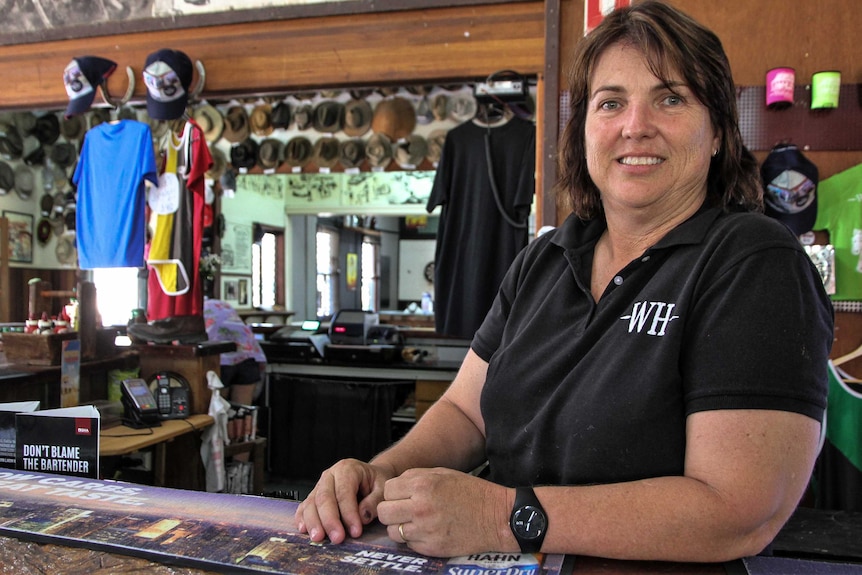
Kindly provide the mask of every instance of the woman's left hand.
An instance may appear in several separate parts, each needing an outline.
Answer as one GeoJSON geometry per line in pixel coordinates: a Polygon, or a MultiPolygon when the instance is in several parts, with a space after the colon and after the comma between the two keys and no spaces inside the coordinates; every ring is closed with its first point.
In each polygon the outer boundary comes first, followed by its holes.
{"type": "Polygon", "coordinates": [[[386,525],[389,537],[397,542],[404,542],[413,550],[429,556],[449,557],[488,551],[517,551],[517,544],[508,527],[508,519],[514,497],[506,488],[465,473],[442,468],[428,469],[411,469],[385,483],[384,500],[377,507],[379,520],[386,525]]]}

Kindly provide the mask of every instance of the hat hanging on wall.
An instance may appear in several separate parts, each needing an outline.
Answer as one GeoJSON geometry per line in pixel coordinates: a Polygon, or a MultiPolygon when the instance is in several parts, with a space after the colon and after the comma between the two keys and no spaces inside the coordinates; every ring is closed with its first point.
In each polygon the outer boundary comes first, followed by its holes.
{"type": "Polygon", "coordinates": [[[424,160],[428,150],[428,146],[426,140],[421,136],[417,134],[411,134],[396,144],[395,159],[398,165],[404,169],[414,169],[420,165],[424,160]]]}
{"type": "Polygon", "coordinates": [[[208,171],[205,174],[206,178],[216,181],[220,180],[221,176],[226,168],[227,163],[227,159],[224,153],[218,148],[214,146],[210,146],[210,151],[212,160],[212,164],[208,171]]]}
{"type": "Polygon", "coordinates": [[[384,134],[392,141],[396,141],[407,136],[412,133],[416,125],[415,109],[410,101],[401,97],[395,97],[381,101],[376,105],[372,122],[372,130],[377,134],[384,134]]]}
{"type": "Polygon", "coordinates": [[[22,200],[28,200],[30,199],[35,188],[35,178],[32,169],[26,165],[19,165],[15,170],[15,191],[22,200]]]}
{"type": "Polygon", "coordinates": [[[282,145],[280,140],[273,138],[266,138],[260,143],[258,153],[258,164],[265,170],[273,170],[278,168],[282,160],[282,145]]]}
{"type": "Polygon", "coordinates": [[[116,62],[96,56],[82,56],[73,59],[64,70],[63,79],[69,102],[65,112],[66,118],[86,112],[90,107],[95,97],[96,88],[101,84],[113,73],[117,66],[116,62]]]}
{"type": "Polygon", "coordinates": [[[801,235],[811,230],[816,219],[817,211],[817,202],[816,191],[819,175],[816,165],[806,158],[796,146],[791,144],[780,144],[772,149],[762,164],[760,171],[764,187],[765,214],[781,221],[797,235],[801,235]]]}
{"type": "Polygon", "coordinates": [[[421,97],[421,99],[416,106],[416,113],[417,123],[421,125],[429,125],[434,119],[434,114],[427,95],[421,97]]]}
{"type": "Polygon", "coordinates": [[[45,157],[45,149],[35,136],[28,136],[24,138],[24,148],[22,154],[25,163],[30,166],[42,164],[45,157]]]}
{"type": "Polygon", "coordinates": [[[17,127],[12,122],[0,122],[0,156],[6,160],[11,160],[20,158],[23,152],[24,146],[23,139],[17,127]]]}
{"type": "Polygon", "coordinates": [[[347,140],[340,142],[340,156],[339,161],[344,167],[350,169],[359,167],[365,160],[365,145],[364,141],[358,138],[347,140]]]}
{"type": "Polygon", "coordinates": [[[288,141],[285,148],[285,162],[292,167],[301,168],[308,164],[313,154],[313,146],[310,140],[303,136],[296,136],[288,141]]]}
{"type": "Polygon", "coordinates": [[[224,119],[219,111],[213,106],[209,104],[201,104],[194,109],[193,114],[193,118],[203,131],[205,139],[209,142],[216,142],[221,138],[224,130],[224,119]]]}
{"type": "Polygon", "coordinates": [[[253,134],[262,137],[268,136],[273,132],[272,117],[272,106],[267,103],[257,105],[253,108],[249,118],[250,127],[253,134]]]}
{"type": "Polygon", "coordinates": [[[46,191],[40,198],[40,209],[41,215],[46,216],[50,216],[53,210],[54,204],[54,200],[52,195],[46,191]]]}
{"type": "Polygon", "coordinates": [[[91,129],[103,123],[107,123],[111,121],[110,110],[103,108],[96,108],[90,111],[90,127],[91,129]]]}
{"type": "Polygon", "coordinates": [[[57,258],[58,262],[64,265],[73,265],[77,263],[76,236],[74,232],[69,232],[61,235],[58,239],[55,249],[55,255],[57,258]]]}
{"type": "Polygon", "coordinates": [[[11,119],[21,134],[30,134],[33,129],[35,128],[37,119],[35,113],[28,111],[14,112],[11,119]]]}
{"type": "Polygon", "coordinates": [[[363,99],[354,99],[347,102],[344,106],[345,110],[344,115],[344,125],[343,130],[346,135],[353,137],[359,137],[370,131],[373,115],[373,111],[370,103],[363,99]]]}
{"type": "Polygon", "coordinates": [[[61,142],[53,145],[51,152],[51,160],[57,165],[64,168],[74,165],[77,159],[77,152],[73,144],[66,142],[61,142]]]}
{"type": "Polygon", "coordinates": [[[305,130],[312,126],[313,113],[313,109],[311,105],[307,104],[299,105],[294,112],[294,118],[297,130],[305,130]]]}
{"type": "Polygon", "coordinates": [[[477,108],[476,101],[472,95],[463,94],[459,94],[448,98],[447,108],[449,117],[457,122],[462,123],[470,120],[475,116],[477,108]]]}
{"type": "Polygon", "coordinates": [[[69,141],[78,141],[83,137],[86,127],[83,117],[79,115],[76,115],[69,118],[64,118],[60,127],[61,135],[69,141]]]}
{"type": "Polygon", "coordinates": [[[231,163],[235,168],[244,169],[250,169],[254,167],[257,161],[258,151],[258,144],[250,136],[238,144],[231,147],[230,152],[231,163]]]}
{"type": "Polygon", "coordinates": [[[180,118],[184,113],[189,101],[189,91],[192,80],[194,68],[190,58],[183,52],[171,49],[161,49],[149,55],[146,60],[143,77],[147,90],[147,113],[151,118],[161,120],[171,120],[180,118]]]}
{"type": "Polygon", "coordinates": [[[46,245],[51,236],[53,229],[49,219],[43,216],[40,219],[38,223],[36,232],[37,240],[40,245],[46,245]]]}
{"type": "Polygon", "coordinates": [[[314,162],[320,168],[332,168],[339,162],[340,146],[338,139],[334,137],[322,137],[315,142],[314,149],[314,162]]]}
{"type": "Polygon", "coordinates": [[[60,123],[58,117],[53,113],[48,113],[37,118],[34,126],[29,133],[37,138],[40,143],[44,145],[50,145],[56,142],[60,134],[60,123]]]}
{"type": "Polygon", "coordinates": [[[446,141],[446,130],[435,130],[428,135],[428,153],[425,157],[436,167],[440,160],[440,158],[443,154],[443,145],[446,141]]]}
{"type": "Polygon", "coordinates": [[[224,125],[222,137],[229,142],[234,143],[238,143],[243,141],[249,137],[250,132],[248,115],[243,105],[234,105],[229,108],[224,119],[224,125]]]}
{"type": "Polygon", "coordinates": [[[286,102],[283,101],[276,104],[272,109],[271,122],[274,129],[287,129],[291,122],[291,112],[290,105],[286,102]]]}
{"type": "Polygon", "coordinates": [[[386,168],[392,160],[392,145],[389,137],[381,133],[371,135],[366,144],[366,156],[371,167],[381,169],[386,168]]]}
{"type": "Polygon", "coordinates": [[[5,162],[0,161],[0,196],[5,196],[14,188],[15,180],[15,176],[13,168],[5,162]]]}
{"type": "Polygon", "coordinates": [[[342,130],[344,126],[345,110],[344,104],[333,100],[329,100],[319,103],[314,109],[312,118],[312,123],[315,130],[322,133],[334,133],[342,130]]]}

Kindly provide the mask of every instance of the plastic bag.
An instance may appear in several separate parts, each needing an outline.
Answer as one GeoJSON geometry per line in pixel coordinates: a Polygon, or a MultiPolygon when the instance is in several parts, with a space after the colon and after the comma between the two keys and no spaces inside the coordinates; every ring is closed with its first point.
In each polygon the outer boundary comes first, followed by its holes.
{"type": "Polygon", "coordinates": [[[201,455],[206,471],[206,491],[211,492],[222,492],[225,488],[224,446],[228,443],[227,423],[231,407],[229,402],[220,396],[220,390],[224,388],[219,376],[213,371],[207,371],[207,378],[208,387],[211,391],[211,399],[208,413],[214,420],[214,424],[205,430],[202,436],[202,444],[200,450],[201,455]]]}

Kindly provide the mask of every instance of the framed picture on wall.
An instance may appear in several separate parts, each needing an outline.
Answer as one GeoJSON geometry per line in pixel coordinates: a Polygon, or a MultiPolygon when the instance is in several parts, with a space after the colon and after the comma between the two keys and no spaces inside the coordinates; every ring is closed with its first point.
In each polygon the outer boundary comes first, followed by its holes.
{"type": "Polygon", "coordinates": [[[1,215],[8,220],[8,227],[9,249],[8,257],[10,262],[15,262],[32,263],[33,259],[33,230],[34,220],[33,215],[11,211],[4,210],[1,215]]]}
{"type": "Polygon", "coordinates": [[[221,299],[237,309],[247,309],[252,307],[251,302],[251,281],[250,277],[244,276],[223,276],[221,278],[221,299]]]}

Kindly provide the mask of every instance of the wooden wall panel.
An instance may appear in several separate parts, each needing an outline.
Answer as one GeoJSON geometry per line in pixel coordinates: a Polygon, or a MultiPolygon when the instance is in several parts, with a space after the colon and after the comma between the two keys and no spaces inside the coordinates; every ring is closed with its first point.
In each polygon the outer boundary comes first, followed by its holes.
{"type": "Polygon", "coordinates": [[[151,32],[7,46],[0,46],[0,75],[14,88],[0,91],[0,109],[62,108],[68,103],[61,76],[66,65],[74,56],[93,54],[117,61],[121,70],[112,75],[108,84],[112,95],[124,94],[128,82],[122,69],[131,65],[136,77],[135,99],[143,100],[145,93],[140,74],[148,54],[164,47],[182,50],[193,60],[201,60],[206,67],[205,97],[321,89],[328,87],[369,86],[482,78],[499,69],[512,69],[535,76],[544,70],[544,15],[541,1],[507,4],[259,22],[151,32]]]}

